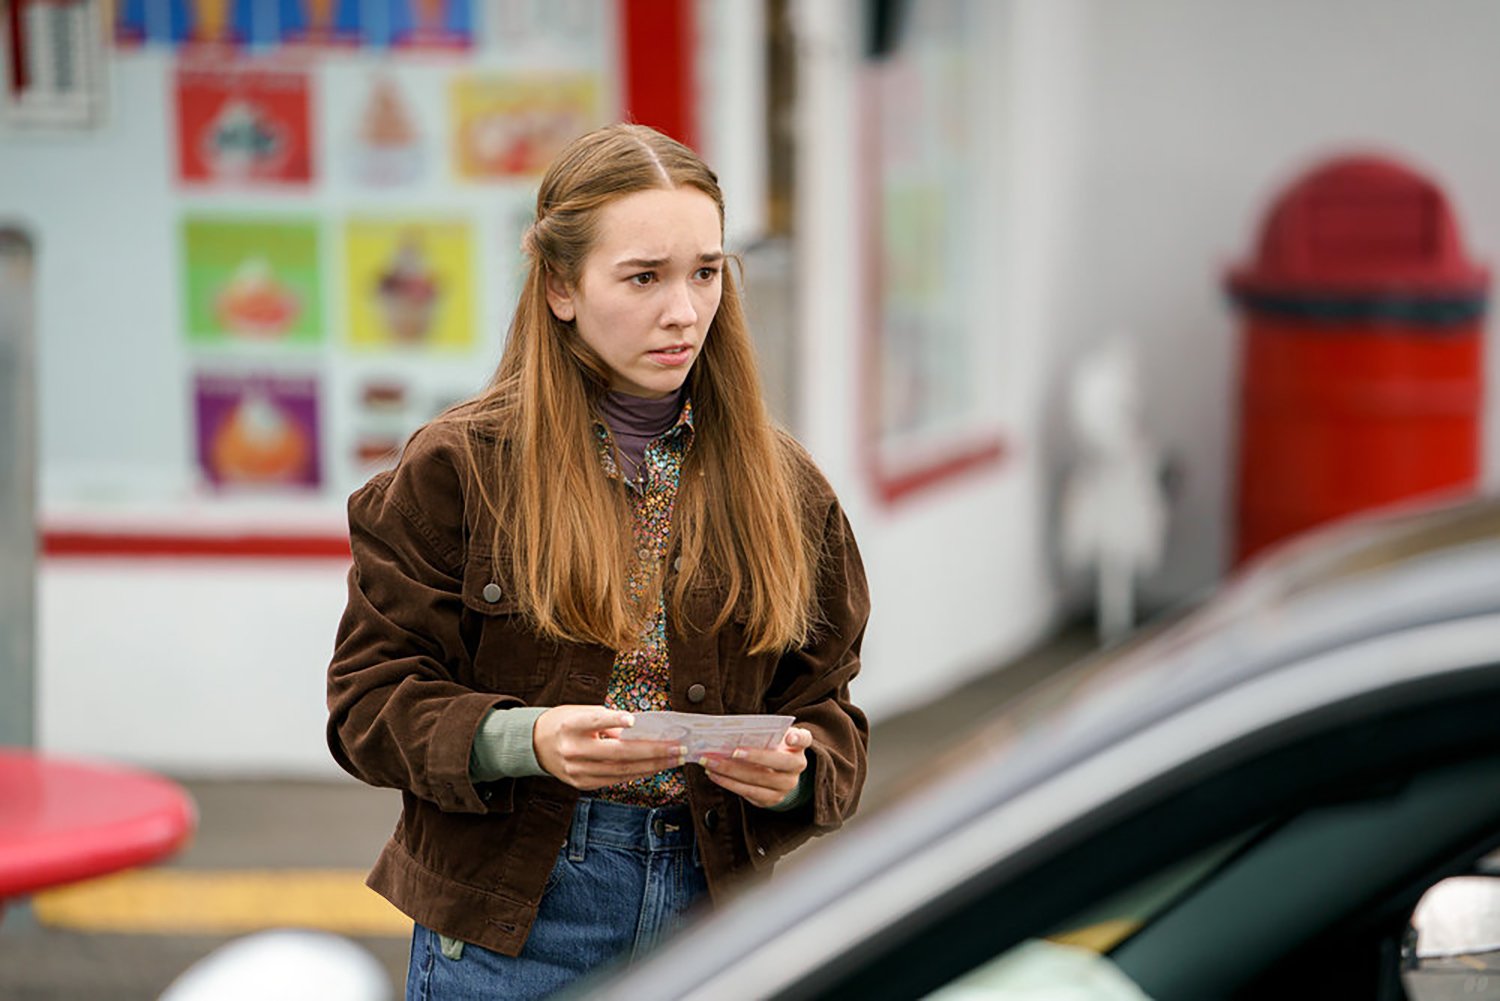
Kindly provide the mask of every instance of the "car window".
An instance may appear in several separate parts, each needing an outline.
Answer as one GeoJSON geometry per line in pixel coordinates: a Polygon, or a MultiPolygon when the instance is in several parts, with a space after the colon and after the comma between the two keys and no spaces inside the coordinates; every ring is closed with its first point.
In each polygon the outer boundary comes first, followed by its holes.
{"type": "Polygon", "coordinates": [[[955,982],[929,995],[932,1001],[1102,1001],[1149,1001],[1148,997],[1107,959],[1088,949],[1044,940],[1028,940],[955,982]]]}
{"type": "Polygon", "coordinates": [[[1126,938],[1198,886],[1259,833],[1259,827],[1223,841],[1129,887],[1063,923],[1054,931],[1045,936],[1048,940],[1081,947],[1099,953],[1107,953],[1126,938]]]}
{"type": "Polygon", "coordinates": [[[1028,939],[928,996],[933,1001],[982,1001],[1003,998],[1007,1001],[1024,1001],[1032,997],[1054,1001],[1137,1001],[1148,997],[1106,958],[1109,951],[1201,883],[1257,835],[1258,829],[1238,834],[1173,865],[1093,905],[1068,920],[1043,939],[1028,939]]]}

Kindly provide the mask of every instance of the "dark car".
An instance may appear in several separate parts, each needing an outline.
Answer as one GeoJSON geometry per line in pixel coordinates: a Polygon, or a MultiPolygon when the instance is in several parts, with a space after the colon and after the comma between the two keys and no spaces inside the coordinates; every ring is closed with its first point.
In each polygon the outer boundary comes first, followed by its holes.
{"type": "Polygon", "coordinates": [[[1491,976],[1489,945],[1452,943],[1500,926],[1500,914],[1485,916],[1488,880],[1424,931],[1413,913],[1431,888],[1425,912],[1443,911],[1445,879],[1483,872],[1500,839],[1500,502],[1476,501],[1445,508],[1383,515],[1317,532],[1261,561],[1197,610],[1064,671],[996,716],[956,752],[943,757],[916,791],[790,859],[772,880],[699,922],[636,967],[586,984],[586,996],[617,999],[852,998],[1140,998],[1186,1001],[1233,997],[1375,999],[1500,996],[1500,961],[1491,976]]]}

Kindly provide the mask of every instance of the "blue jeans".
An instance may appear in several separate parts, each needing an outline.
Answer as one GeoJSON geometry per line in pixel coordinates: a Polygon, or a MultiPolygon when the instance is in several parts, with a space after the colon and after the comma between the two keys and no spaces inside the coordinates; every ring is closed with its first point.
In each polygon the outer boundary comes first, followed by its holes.
{"type": "Polygon", "coordinates": [[[414,929],[406,986],[406,1001],[456,1001],[473,998],[541,998],[554,993],[607,963],[638,958],[681,922],[682,914],[708,890],[695,848],[691,818],[686,807],[644,808],[584,798],[576,806],[571,830],[549,876],[535,923],[519,956],[510,957],[474,945],[454,942],[419,924],[414,929]]]}

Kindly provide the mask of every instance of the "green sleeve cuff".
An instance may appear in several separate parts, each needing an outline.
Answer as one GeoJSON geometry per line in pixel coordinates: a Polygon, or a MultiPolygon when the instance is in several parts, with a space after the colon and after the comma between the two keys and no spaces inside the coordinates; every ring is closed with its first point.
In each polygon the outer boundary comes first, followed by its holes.
{"type": "Polygon", "coordinates": [[[797,786],[781,801],[767,808],[773,811],[782,812],[789,811],[801,805],[810,797],[812,768],[811,764],[801,773],[797,786]]]}
{"type": "Polygon", "coordinates": [[[494,781],[503,778],[516,778],[547,775],[536,758],[532,737],[534,724],[539,716],[547,711],[547,707],[515,707],[506,709],[490,710],[475,735],[470,756],[469,772],[471,780],[477,782],[494,781]]]}

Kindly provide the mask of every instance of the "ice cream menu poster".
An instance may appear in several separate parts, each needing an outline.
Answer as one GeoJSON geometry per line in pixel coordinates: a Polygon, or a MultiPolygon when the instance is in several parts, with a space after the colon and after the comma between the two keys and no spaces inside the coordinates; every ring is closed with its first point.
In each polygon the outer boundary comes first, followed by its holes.
{"type": "Polygon", "coordinates": [[[185,314],[188,340],[195,345],[258,342],[305,344],[320,341],[324,329],[317,224],[312,220],[240,219],[189,217],[183,224],[185,314]]]}
{"type": "Polygon", "coordinates": [[[540,174],[571,138],[602,124],[601,89],[597,75],[576,74],[520,75],[471,74],[454,79],[450,92],[455,168],[460,178],[473,181],[507,180],[540,174]]]}
{"type": "Polygon", "coordinates": [[[309,125],[309,87],[307,75],[297,71],[194,66],[179,69],[176,76],[177,151],[180,178],[188,184],[231,183],[306,185],[312,180],[313,170],[309,125]]]}
{"type": "Polygon", "coordinates": [[[365,219],[350,221],[346,227],[345,257],[347,269],[348,336],[351,346],[361,349],[400,348],[468,349],[474,346],[475,326],[469,225],[457,221],[423,220],[402,221],[365,219]]]}
{"type": "Polygon", "coordinates": [[[317,380],[312,377],[271,375],[199,374],[194,381],[198,465],[208,481],[216,487],[317,489],[322,483],[319,458],[317,380]]]}

